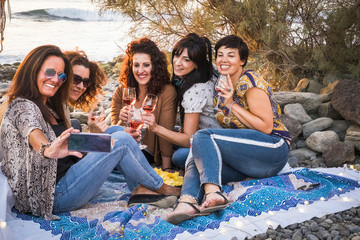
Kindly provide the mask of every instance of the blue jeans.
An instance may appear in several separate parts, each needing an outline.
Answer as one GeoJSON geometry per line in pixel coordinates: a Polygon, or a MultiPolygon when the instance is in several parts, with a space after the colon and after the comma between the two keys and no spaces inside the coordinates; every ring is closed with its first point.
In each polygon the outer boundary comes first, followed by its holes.
{"type": "Polygon", "coordinates": [[[163,180],[154,170],[150,165],[138,146],[137,143],[128,133],[124,132],[122,127],[118,126],[112,126],[104,133],[109,133],[115,139],[115,144],[110,153],[98,153],[92,152],[87,155],[69,169],[56,185],[53,212],[57,213],[69,211],[79,208],[90,200],[97,192],[115,167],[123,174],[127,182],[128,187],[132,191],[140,185],[144,186],[149,189],[154,191],[160,188],[163,184],[163,180]]]}
{"type": "Polygon", "coordinates": [[[174,153],[172,157],[172,161],[173,165],[181,169],[185,169],[185,163],[188,155],[190,151],[190,148],[187,148],[179,147],[174,153]]]}
{"type": "Polygon", "coordinates": [[[280,136],[270,135],[251,129],[204,129],[199,131],[194,135],[192,149],[193,157],[187,165],[181,195],[188,195],[193,197],[200,203],[204,193],[202,187],[206,183],[211,183],[217,185],[221,188],[221,185],[234,181],[240,181],[248,177],[255,178],[264,178],[276,175],[285,165],[288,159],[288,145],[280,136]]]}

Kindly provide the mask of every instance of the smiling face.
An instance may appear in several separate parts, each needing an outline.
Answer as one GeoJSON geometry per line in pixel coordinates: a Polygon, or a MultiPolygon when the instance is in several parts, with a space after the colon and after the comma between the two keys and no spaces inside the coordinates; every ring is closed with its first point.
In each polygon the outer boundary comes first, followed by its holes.
{"type": "Polygon", "coordinates": [[[133,57],[133,59],[132,70],[135,78],[139,85],[143,85],[146,86],[149,82],[151,78],[151,73],[152,67],[151,58],[149,54],[141,53],[135,53],[133,57]]]}
{"type": "Polygon", "coordinates": [[[42,96],[45,105],[47,98],[54,96],[57,91],[62,84],[62,83],[63,82],[58,79],[58,73],[63,73],[65,68],[65,64],[62,58],[61,57],[53,56],[48,56],[41,67],[41,69],[38,74],[37,77],[37,84],[39,91],[42,96]],[[47,69],[51,69],[55,70],[57,74],[50,78],[45,75],[45,70],[47,69]]]}
{"type": "MultiPolygon", "coordinates": [[[[81,82],[78,84],[72,83],[69,95],[69,100],[73,102],[77,101],[80,96],[85,92],[87,88],[85,87],[83,82],[81,82]]],[[[73,73],[74,75],[78,75],[79,76],[83,79],[89,79],[90,73],[90,72],[89,68],[87,68],[81,65],[73,65],[72,67],[73,73]]]]}
{"type": "Polygon", "coordinates": [[[188,50],[189,49],[185,48],[180,55],[174,55],[173,60],[173,64],[174,74],[180,77],[182,77],[188,74],[192,71],[193,71],[196,66],[196,64],[191,60],[190,59],[188,55],[188,50]]]}
{"type": "Polygon", "coordinates": [[[229,74],[231,78],[237,78],[237,81],[241,75],[245,61],[241,60],[240,57],[239,52],[237,48],[227,48],[223,46],[218,49],[218,50],[216,58],[216,66],[219,72],[223,75],[227,75],[229,74]]]}

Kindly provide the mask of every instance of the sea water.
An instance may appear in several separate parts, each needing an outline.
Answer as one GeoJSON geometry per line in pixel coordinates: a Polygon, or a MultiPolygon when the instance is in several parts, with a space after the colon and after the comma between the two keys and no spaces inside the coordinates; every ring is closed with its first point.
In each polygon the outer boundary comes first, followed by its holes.
{"type": "Polygon", "coordinates": [[[122,15],[118,12],[107,11],[99,12],[100,6],[87,0],[11,0],[10,3],[12,19],[7,18],[3,46],[3,50],[0,54],[0,64],[22,61],[25,56],[33,49],[38,46],[46,44],[53,44],[58,46],[63,50],[73,50],[77,48],[86,52],[90,60],[99,61],[110,61],[115,57],[123,53],[126,46],[132,39],[129,34],[132,23],[130,19],[122,15]]]}

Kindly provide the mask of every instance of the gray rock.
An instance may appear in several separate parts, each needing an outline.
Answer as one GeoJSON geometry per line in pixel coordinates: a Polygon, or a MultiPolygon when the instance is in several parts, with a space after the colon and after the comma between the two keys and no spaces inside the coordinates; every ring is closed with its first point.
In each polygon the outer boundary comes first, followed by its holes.
{"type": "Polygon", "coordinates": [[[319,226],[314,220],[310,225],[310,229],[312,232],[316,232],[319,231],[319,226]]]}
{"type": "Polygon", "coordinates": [[[334,237],[333,236],[332,240],[342,240],[341,236],[337,235],[336,236],[336,232],[335,234],[331,233],[334,237]]]}
{"type": "Polygon", "coordinates": [[[335,132],[331,131],[324,131],[322,132],[315,132],[310,135],[306,140],[306,143],[307,147],[315,151],[323,153],[328,147],[329,146],[335,143],[340,141],[338,136],[335,132]]]}
{"type": "Polygon", "coordinates": [[[331,118],[323,117],[314,120],[302,125],[303,135],[306,139],[307,138],[313,133],[317,131],[321,131],[326,129],[332,126],[333,122],[333,121],[331,118]]]}
{"type": "Polygon", "coordinates": [[[329,230],[330,231],[335,230],[340,231],[344,230],[344,226],[343,228],[340,224],[334,223],[335,224],[331,224],[331,226],[329,230]]]}
{"type": "Polygon", "coordinates": [[[302,124],[306,123],[312,120],[310,116],[307,113],[302,105],[298,103],[293,103],[295,104],[288,104],[284,106],[284,113],[288,116],[298,121],[302,124]]]}
{"type": "Polygon", "coordinates": [[[331,130],[337,133],[339,136],[340,141],[344,141],[347,129],[351,126],[351,122],[344,120],[334,120],[332,126],[326,130],[331,130]]]}
{"type": "Polygon", "coordinates": [[[286,115],[281,115],[280,119],[283,124],[285,125],[288,130],[290,134],[291,140],[291,142],[294,142],[298,137],[301,134],[302,130],[302,126],[299,121],[298,121],[293,118],[286,115]]]}
{"type": "Polygon", "coordinates": [[[324,98],[325,97],[320,94],[311,93],[303,92],[286,92],[282,91],[284,92],[275,92],[273,95],[275,101],[282,107],[283,107],[288,104],[295,103],[300,103],[308,113],[313,113],[317,112],[319,106],[323,101],[324,103],[324,98]]]}
{"type": "Polygon", "coordinates": [[[324,164],[325,162],[323,157],[316,157],[316,158],[312,160],[312,165],[314,165],[312,166],[317,165],[318,167],[324,164]]]}
{"type": "Polygon", "coordinates": [[[302,231],[300,230],[296,230],[292,236],[292,239],[297,240],[301,240],[303,236],[302,231]]]}
{"type": "Polygon", "coordinates": [[[296,148],[302,148],[306,147],[306,144],[304,140],[298,140],[296,143],[296,148]]]}
{"type": "Polygon", "coordinates": [[[334,120],[338,120],[343,119],[341,115],[332,107],[331,102],[328,102],[320,104],[318,109],[318,113],[320,117],[328,117],[334,120]]]}
{"type": "Polygon", "coordinates": [[[302,154],[306,159],[310,159],[312,156],[316,156],[317,153],[307,148],[298,148],[300,149],[291,150],[289,153],[289,157],[294,156],[298,158],[299,154],[302,154]]]}
{"type": "Polygon", "coordinates": [[[307,240],[317,240],[320,239],[315,236],[316,235],[310,234],[308,234],[306,237],[307,240]]]}
{"type": "Polygon", "coordinates": [[[346,132],[345,141],[345,142],[352,143],[359,151],[360,149],[360,126],[358,125],[351,125],[346,132]]]}
{"type": "Polygon", "coordinates": [[[354,162],[355,158],[355,155],[354,146],[350,143],[337,142],[331,145],[323,152],[323,156],[325,161],[326,166],[331,167],[340,167],[345,163],[350,163],[354,162]]]}
{"type": "Polygon", "coordinates": [[[299,162],[298,158],[294,156],[288,158],[288,163],[290,166],[291,167],[295,167],[299,162]]]}
{"type": "Polygon", "coordinates": [[[348,226],[348,230],[352,233],[360,233],[360,226],[352,225],[353,226],[348,226]]]}
{"type": "Polygon", "coordinates": [[[355,81],[347,80],[343,80],[335,86],[331,99],[331,104],[337,112],[339,112],[344,119],[352,121],[359,125],[360,125],[360,87],[360,83],[355,81]]]}

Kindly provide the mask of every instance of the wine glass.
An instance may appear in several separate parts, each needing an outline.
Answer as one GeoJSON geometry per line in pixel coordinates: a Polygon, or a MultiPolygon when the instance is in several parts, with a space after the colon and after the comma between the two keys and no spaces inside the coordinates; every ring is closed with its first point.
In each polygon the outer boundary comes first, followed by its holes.
{"type": "Polygon", "coordinates": [[[129,105],[133,105],[135,103],[136,97],[136,91],[134,87],[127,87],[123,89],[123,100],[125,104],[129,105]]]}
{"type": "MultiPolygon", "coordinates": [[[[144,124],[142,117],[141,108],[139,109],[134,109],[130,111],[129,116],[129,120],[128,122],[131,129],[137,130],[142,128],[144,124]]],[[[141,144],[141,139],[138,145],[139,145],[140,150],[144,149],[148,146],[141,144]]]]}
{"type": "MultiPolygon", "coordinates": [[[[155,110],[157,102],[158,99],[156,95],[152,94],[147,94],[142,104],[142,108],[144,112],[149,113],[153,112],[155,110]]],[[[146,125],[145,123],[141,129],[141,139],[139,145],[141,149],[145,149],[147,146],[142,143],[148,126],[147,124],[146,125]]]]}
{"type": "Polygon", "coordinates": [[[125,104],[129,106],[130,104],[131,106],[135,103],[136,99],[136,91],[134,87],[127,87],[123,88],[123,95],[122,97],[125,104]]]}
{"type": "MultiPolygon", "coordinates": [[[[219,75],[219,76],[215,85],[215,89],[217,93],[220,93],[221,93],[221,90],[219,89],[223,89],[225,87],[223,82],[226,81],[226,76],[224,75],[219,75]]],[[[215,108],[215,109],[219,109],[218,106],[220,99],[220,98],[219,94],[217,94],[217,102],[215,108]]]]}
{"type": "Polygon", "coordinates": [[[142,107],[142,108],[146,113],[150,113],[154,111],[156,107],[156,104],[158,99],[156,95],[152,94],[147,94],[143,102],[142,107]]]}
{"type": "Polygon", "coordinates": [[[91,110],[92,112],[91,120],[93,121],[100,116],[105,114],[105,112],[104,103],[100,101],[98,102],[92,106],[91,110]]]}

